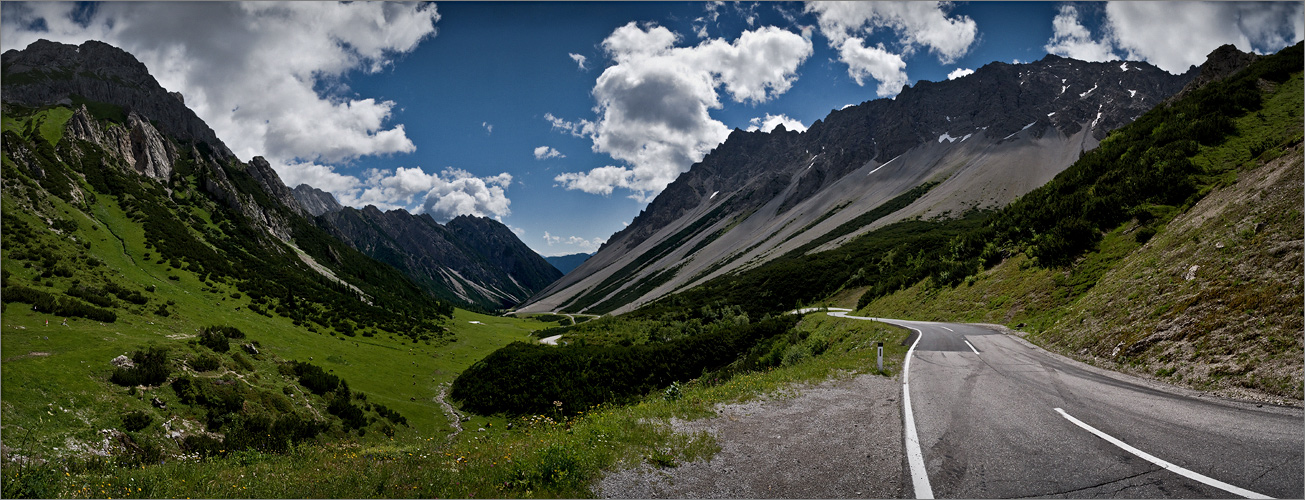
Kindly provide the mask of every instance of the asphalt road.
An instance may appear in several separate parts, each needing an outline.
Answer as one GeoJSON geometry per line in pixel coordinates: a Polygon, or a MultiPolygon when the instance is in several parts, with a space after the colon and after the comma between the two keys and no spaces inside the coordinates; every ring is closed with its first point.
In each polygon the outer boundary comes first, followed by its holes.
{"type": "Polygon", "coordinates": [[[1305,497],[1305,414],[1299,409],[1228,400],[1099,369],[1037,348],[1020,338],[973,325],[879,319],[918,331],[907,343],[915,343],[903,378],[910,407],[903,410],[906,434],[907,456],[911,454],[913,430],[921,458],[910,464],[915,496],[945,498],[1096,497],[1119,498],[1180,498],[1305,497]]]}

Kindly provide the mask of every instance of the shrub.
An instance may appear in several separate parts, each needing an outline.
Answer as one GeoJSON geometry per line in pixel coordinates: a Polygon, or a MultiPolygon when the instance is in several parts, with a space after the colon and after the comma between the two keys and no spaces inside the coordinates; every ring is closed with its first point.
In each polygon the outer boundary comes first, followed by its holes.
{"type": "Polygon", "coordinates": [[[116,368],[109,380],[116,384],[124,386],[151,385],[157,385],[166,381],[171,372],[171,368],[167,358],[167,350],[159,346],[154,346],[147,349],[134,352],[132,358],[134,366],[130,368],[116,368]]]}
{"type": "Polygon", "coordinates": [[[254,371],[255,368],[251,361],[241,353],[237,352],[232,355],[232,357],[236,364],[246,371],[254,371]]]}
{"type": "Polygon", "coordinates": [[[104,286],[104,291],[117,296],[121,299],[137,305],[143,305],[149,300],[138,291],[128,289],[114,282],[110,282],[104,286]]]}
{"type": "Polygon", "coordinates": [[[300,384],[311,392],[318,395],[323,395],[328,392],[336,390],[341,384],[341,380],[337,377],[326,372],[319,367],[308,363],[294,362],[294,369],[300,384]]]}
{"type": "Polygon", "coordinates": [[[171,387],[184,404],[197,404],[210,410],[210,421],[216,416],[240,411],[244,405],[244,396],[242,387],[233,381],[218,379],[194,379],[188,376],[180,376],[172,382],[171,387]]]}
{"type": "Polygon", "coordinates": [[[200,332],[198,340],[200,344],[216,352],[228,352],[230,348],[228,337],[220,331],[216,331],[206,328],[200,332]]]}
{"type": "Polygon", "coordinates": [[[406,426],[408,426],[408,422],[406,418],[401,415],[397,412],[388,408],[383,405],[378,403],[373,403],[373,408],[377,413],[377,414],[395,424],[406,426]]]}
{"type": "Polygon", "coordinates": [[[328,412],[340,418],[344,424],[346,429],[355,429],[364,427],[366,424],[365,416],[361,408],[351,403],[347,389],[336,392],[328,408],[328,412]]]}
{"type": "Polygon", "coordinates": [[[65,292],[66,295],[79,298],[97,306],[104,307],[114,307],[114,302],[110,296],[103,290],[95,288],[83,286],[74,286],[65,292]]]}
{"type": "Polygon", "coordinates": [[[66,317],[81,317],[97,321],[108,323],[116,321],[116,314],[112,311],[93,306],[73,297],[61,297],[42,291],[16,285],[11,285],[0,290],[0,296],[4,297],[5,302],[19,302],[32,304],[35,311],[66,317]]]}
{"type": "Polygon", "coordinates": [[[153,421],[153,417],[139,410],[135,410],[122,415],[123,427],[127,432],[135,432],[143,429],[150,425],[153,421]]]}
{"type": "Polygon", "coordinates": [[[194,370],[201,372],[207,372],[218,368],[221,364],[220,360],[218,357],[208,353],[200,354],[191,365],[194,370]]]}
{"type": "Polygon", "coordinates": [[[146,464],[158,464],[163,457],[162,449],[158,444],[138,436],[134,439],[131,435],[123,434],[118,436],[120,443],[124,449],[118,460],[120,466],[129,467],[146,464]]]}
{"type": "Polygon", "coordinates": [[[1157,232],[1156,229],[1149,227],[1145,227],[1137,231],[1135,238],[1136,242],[1141,243],[1145,243],[1151,239],[1157,232]]]}
{"type": "Polygon", "coordinates": [[[242,339],[246,338],[246,334],[244,332],[233,326],[224,326],[218,325],[216,326],[210,326],[205,328],[204,331],[207,332],[219,333],[230,339],[242,339]]]}

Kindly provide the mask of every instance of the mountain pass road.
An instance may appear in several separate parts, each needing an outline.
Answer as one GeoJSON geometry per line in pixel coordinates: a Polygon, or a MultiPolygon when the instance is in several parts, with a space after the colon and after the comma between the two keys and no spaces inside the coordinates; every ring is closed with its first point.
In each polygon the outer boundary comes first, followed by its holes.
{"type": "Polygon", "coordinates": [[[1045,351],[1020,338],[975,325],[853,317],[844,312],[830,312],[833,316],[881,321],[913,330],[903,381],[903,411],[910,491],[917,497],[958,498],[1089,497],[1168,498],[1305,498],[1305,414],[1301,409],[1225,399],[1103,370],[1045,351]]]}

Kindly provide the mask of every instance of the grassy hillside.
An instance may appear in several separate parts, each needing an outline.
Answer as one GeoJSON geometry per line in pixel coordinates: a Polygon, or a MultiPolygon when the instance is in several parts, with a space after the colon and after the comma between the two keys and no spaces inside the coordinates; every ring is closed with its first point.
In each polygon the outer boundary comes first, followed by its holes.
{"type": "Polygon", "coordinates": [[[88,215],[52,196],[49,202],[79,229],[59,235],[35,215],[10,206],[11,197],[3,198],[7,238],[28,229],[27,245],[5,245],[2,258],[6,287],[20,286],[63,296],[65,291],[80,286],[119,283],[141,293],[148,301],[140,306],[109,296],[117,304],[115,321],[107,322],[34,310],[33,305],[5,300],[2,320],[3,398],[5,443],[14,453],[58,457],[60,450],[83,448],[103,441],[98,429],[120,428],[119,413],[140,409],[164,421],[174,412],[152,408],[149,399],[158,397],[176,409],[176,395],[165,385],[132,390],[109,383],[113,358],[151,344],[168,348],[179,372],[194,372],[187,365],[213,350],[193,344],[200,329],[216,325],[233,325],[248,336],[241,343],[258,342],[261,356],[244,355],[255,367],[246,370],[235,361],[240,349],[234,340],[230,351],[221,355],[225,368],[200,375],[217,377],[220,372],[231,371],[254,387],[276,393],[293,384],[277,371],[277,361],[295,360],[313,363],[345,379],[353,389],[367,394],[369,402],[383,404],[408,418],[414,433],[440,436],[451,429],[434,399],[439,387],[488,352],[552,324],[480,315],[459,310],[444,325],[453,334],[442,341],[419,341],[385,330],[369,329],[352,338],[314,324],[297,326],[292,318],[259,314],[249,308],[250,299],[231,284],[216,280],[206,282],[194,273],[142,257],[149,256],[142,228],[131,221],[110,197],[103,196],[88,215]],[[47,255],[58,261],[50,275],[39,261],[47,255]],[[60,265],[69,273],[61,277],[60,265]]]}
{"type": "MultiPolygon", "coordinates": [[[[231,203],[221,201],[204,187],[206,176],[226,175],[247,205],[256,199],[267,218],[286,217],[256,185],[241,163],[217,164],[200,149],[173,142],[180,154],[170,179],[154,180],[136,174],[120,157],[93,144],[64,136],[72,111],[65,107],[28,109],[6,106],[4,118],[3,195],[0,199],[0,292],[2,448],[5,496],[54,496],[49,475],[89,470],[115,475],[119,469],[188,460],[205,462],[243,453],[286,453],[295,447],[352,446],[441,438],[455,430],[438,397],[455,376],[489,352],[555,323],[494,317],[457,310],[424,295],[392,269],[367,259],[300,220],[290,218],[291,244],[282,243],[231,203]]],[[[57,496],[107,496],[121,493],[62,490],[57,496]]],[[[125,124],[103,116],[99,124],[112,130],[125,124]]],[[[122,110],[100,102],[97,108],[122,110]]]]}
{"type": "MultiPolygon", "coordinates": [[[[1305,364],[1302,341],[1302,226],[1302,89],[1305,85],[1299,72],[1278,84],[1260,79],[1256,84],[1264,96],[1261,108],[1230,121],[1232,131],[1224,141],[1194,150],[1189,162],[1208,174],[1196,178],[1197,200],[1175,206],[1147,205],[1134,217],[1102,234],[1090,250],[1064,266],[1042,267],[1024,251],[951,287],[931,278],[864,304],[863,314],[920,319],[997,323],[1027,331],[1032,341],[1085,361],[1200,389],[1300,404],[1302,397],[1302,368],[1305,364]]],[[[1159,136],[1169,124],[1160,123],[1145,132],[1159,136]]]]}

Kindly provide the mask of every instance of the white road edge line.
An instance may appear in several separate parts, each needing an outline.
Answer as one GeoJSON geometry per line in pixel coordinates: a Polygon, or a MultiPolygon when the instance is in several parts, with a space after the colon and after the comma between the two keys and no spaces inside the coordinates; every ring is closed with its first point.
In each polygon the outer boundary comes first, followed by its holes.
{"type": "Polygon", "coordinates": [[[980,354],[974,346],[967,340],[963,339],[967,346],[969,346],[973,352],[977,355],[980,354]]]}
{"type": "MultiPolygon", "coordinates": [[[[909,382],[909,367],[913,352],[923,334],[920,330],[909,326],[889,323],[904,327],[916,332],[917,336],[906,354],[903,369],[903,384],[904,442],[912,479],[915,497],[919,499],[930,499],[934,498],[924,461],[916,428],[910,399],[909,382]]],[[[878,318],[849,316],[844,312],[828,312],[830,316],[862,320],[883,321],[878,318]]]]}
{"type": "Polygon", "coordinates": [[[909,384],[909,367],[913,352],[923,334],[920,330],[908,327],[917,333],[917,337],[906,354],[903,370],[903,395],[905,448],[908,458],[915,495],[918,499],[930,499],[934,498],[924,461],[915,425],[910,397],[909,384]]]}
{"type": "Polygon", "coordinates": [[[1131,446],[1073,417],[1060,408],[1053,409],[1071,422],[1116,446],[1160,467],[1202,483],[1246,498],[1263,499],[1271,499],[1271,497],[1232,485],[1209,477],[1165,461],[1131,446]]]}

